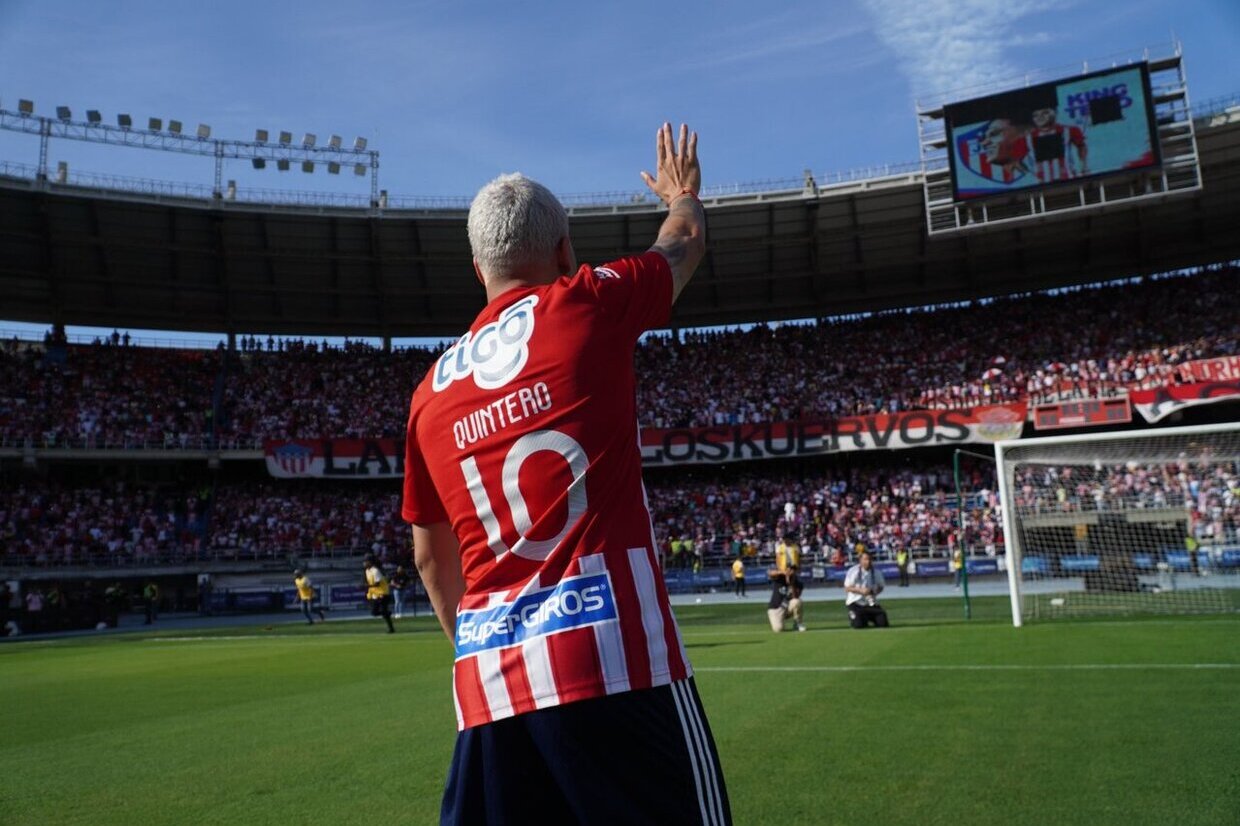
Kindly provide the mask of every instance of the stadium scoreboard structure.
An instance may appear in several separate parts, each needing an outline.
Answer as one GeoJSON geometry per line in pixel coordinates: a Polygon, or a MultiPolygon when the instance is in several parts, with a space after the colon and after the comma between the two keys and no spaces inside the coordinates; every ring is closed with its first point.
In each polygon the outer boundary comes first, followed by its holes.
{"type": "Polygon", "coordinates": [[[1195,192],[1201,188],[1201,172],[1180,47],[1176,45],[1169,55],[1151,58],[1148,51],[1124,64],[1073,75],[918,110],[918,122],[923,168],[927,231],[930,235],[983,228],[991,224],[1042,219],[1063,213],[1112,208],[1195,192]]]}

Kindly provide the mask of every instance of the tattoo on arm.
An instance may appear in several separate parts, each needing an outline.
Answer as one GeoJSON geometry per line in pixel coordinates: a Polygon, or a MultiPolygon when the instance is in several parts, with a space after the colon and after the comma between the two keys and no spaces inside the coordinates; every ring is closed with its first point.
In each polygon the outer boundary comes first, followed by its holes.
{"type": "Polygon", "coordinates": [[[659,235],[651,249],[659,251],[665,258],[672,272],[674,284],[673,301],[677,297],[690,280],[700,259],[705,229],[705,216],[703,206],[694,198],[682,197],[672,203],[659,235]],[[694,229],[698,230],[695,237],[694,229]]]}

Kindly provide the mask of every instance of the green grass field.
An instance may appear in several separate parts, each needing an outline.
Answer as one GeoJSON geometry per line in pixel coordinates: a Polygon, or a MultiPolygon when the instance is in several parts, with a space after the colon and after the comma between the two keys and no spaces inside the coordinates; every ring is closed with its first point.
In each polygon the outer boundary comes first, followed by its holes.
{"type": "MultiPolygon", "coordinates": [[[[770,634],[762,608],[730,604],[676,609],[719,747],[737,824],[1240,824],[1240,616],[1048,623],[1013,629],[1006,619],[1006,598],[975,600],[975,619],[965,624],[957,600],[900,601],[890,631],[844,629],[838,604],[808,604],[809,633],[770,634]]],[[[383,634],[374,622],[332,622],[319,626],[251,626],[210,632],[134,634],[0,645],[0,824],[434,823],[454,736],[449,645],[428,619],[403,620],[398,635],[383,634]]]]}

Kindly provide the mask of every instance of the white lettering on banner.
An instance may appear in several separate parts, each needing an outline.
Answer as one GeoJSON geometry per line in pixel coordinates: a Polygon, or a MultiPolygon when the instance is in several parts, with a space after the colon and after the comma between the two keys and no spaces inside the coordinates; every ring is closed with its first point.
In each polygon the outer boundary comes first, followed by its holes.
{"type": "Polygon", "coordinates": [[[506,308],[496,321],[483,326],[474,334],[468,331],[442,354],[435,365],[432,377],[432,386],[435,393],[444,390],[454,381],[472,376],[475,383],[480,389],[499,389],[517,376],[528,361],[529,353],[528,344],[534,330],[534,308],[538,302],[537,295],[530,295],[506,308]]]}
{"type": "Polygon", "coordinates": [[[462,449],[518,421],[549,410],[553,404],[548,386],[542,381],[530,387],[521,387],[454,422],[452,428],[454,441],[457,448],[462,449]]]}
{"type": "Polygon", "coordinates": [[[503,543],[501,528],[475,460],[471,455],[461,462],[460,466],[477,515],[487,534],[488,545],[497,557],[509,551],[521,557],[537,561],[545,560],[587,510],[586,476],[589,461],[584,448],[572,437],[555,430],[542,430],[524,435],[513,444],[504,460],[501,479],[503,492],[510,510],[513,524],[519,536],[518,540],[510,549],[503,543]],[[534,523],[519,485],[520,470],[526,460],[539,450],[558,453],[568,463],[573,479],[566,491],[568,512],[564,523],[556,535],[548,539],[539,540],[528,538],[534,523]]]}

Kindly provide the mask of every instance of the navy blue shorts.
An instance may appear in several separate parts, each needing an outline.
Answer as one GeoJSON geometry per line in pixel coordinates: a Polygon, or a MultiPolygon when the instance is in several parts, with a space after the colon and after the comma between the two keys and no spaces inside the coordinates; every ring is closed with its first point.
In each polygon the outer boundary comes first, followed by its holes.
{"type": "Polygon", "coordinates": [[[441,824],[731,824],[730,807],[715,745],[692,678],[669,685],[624,693],[547,708],[465,730],[458,735],[441,810],[441,824]]]}

